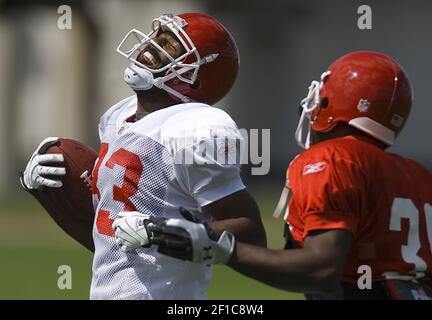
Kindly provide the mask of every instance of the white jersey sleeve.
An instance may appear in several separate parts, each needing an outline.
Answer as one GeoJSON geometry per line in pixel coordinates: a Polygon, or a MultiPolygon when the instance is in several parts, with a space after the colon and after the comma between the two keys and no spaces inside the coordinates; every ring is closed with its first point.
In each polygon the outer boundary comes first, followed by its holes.
{"type": "Polygon", "coordinates": [[[136,104],[137,100],[136,95],[134,95],[123,99],[111,107],[101,116],[98,127],[98,130],[100,141],[104,140],[106,128],[110,125],[115,125],[119,120],[123,119],[123,115],[133,113],[136,108],[136,104]]]}
{"type": "MultiPolygon", "coordinates": [[[[182,188],[194,198],[200,207],[204,206],[245,188],[240,176],[240,165],[237,163],[227,163],[226,159],[218,159],[220,155],[225,155],[225,148],[231,148],[237,141],[229,142],[222,141],[216,139],[207,139],[191,146],[186,147],[176,154],[174,167],[178,181],[182,188]],[[216,152],[216,157],[212,154],[216,152]],[[217,149],[214,148],[215,144],[217,149]]],[[[233,150],[234,156],[240,152],[233,150]]]]}
{"type": "Polygon", "coordinates": [[[235,123],[228,114],[221,110],[208,106],[197,109],[183,112],[175,116],[175,123],[167,122],[164,127],[164,138],[170,140],[174,157],[174,167],[178,183],[184,191],[192,196],[200,207],[202,207],[245,188],[240,175],[240,149],[243,143],[243,139],[235,123]]]}

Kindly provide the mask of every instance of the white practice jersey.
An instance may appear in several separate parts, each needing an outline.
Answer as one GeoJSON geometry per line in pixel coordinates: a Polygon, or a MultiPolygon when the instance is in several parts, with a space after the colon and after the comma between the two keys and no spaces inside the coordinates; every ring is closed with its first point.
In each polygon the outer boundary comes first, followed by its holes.
{"type": "Polygon", "coordinates": [[[224,111],[201,103],[183,103],[150,113],[138,121],[132,122],[137,106],[136,95],[121,101],[109,109],[101,118],[99,129],[101,144],[99,156],[93,171],[93,195],[96,214],[93,230],[95,249],[93,264],[93,275],[90,294],[90,299],[205,299],[212,270],[210,266],[183,261],[159,254],[156,247],[138,249],[129,253],[124,253],[116,246],[111,225],[119,211],[137,211],[159,217],[174,218],[182,218],[178,210],[180,206],[197,213],[204,220],[209,219],[201,213],[201,207],[244,188],[239,172],[240,168],[237,161],[227,161],[227,156],[238,156],[236,142],[241,141],[241,136],[235,123],[224,111]],[[215,149],[217,152],[202,152],[215,149]]]}

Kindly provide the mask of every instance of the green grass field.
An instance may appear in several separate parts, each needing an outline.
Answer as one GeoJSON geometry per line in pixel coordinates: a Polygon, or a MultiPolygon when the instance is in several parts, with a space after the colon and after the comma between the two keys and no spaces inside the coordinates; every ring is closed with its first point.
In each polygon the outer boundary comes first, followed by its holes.
{"type": "MultiPolygon", "coordinates": [[[[92,255],[63,232],[31,197],[23,192],[18,198],[3,199],[0,203],[0,252],[2,256],[0,266],[0,299],[88,299],[91,276],[91,269],[92,255]],[[60,265],[69,265],[72,269],[72,290],[60,290],[57,286],[58,275],[57,270],[60,265]]],[[[214,276],[208,294],[208,299],[302,299],[301,295],[281,291],[259,283],[241,275],[227,267],[217,267],[214,271],[214,276]]],[[[260,206],[267,232],[269,247],[274,248],[279,248],[283,247],[282,230],[282,222],[271,217],[271,213],[279,195],[278,191],[265,194],[259,192],[254,194],[260,206]]]]}

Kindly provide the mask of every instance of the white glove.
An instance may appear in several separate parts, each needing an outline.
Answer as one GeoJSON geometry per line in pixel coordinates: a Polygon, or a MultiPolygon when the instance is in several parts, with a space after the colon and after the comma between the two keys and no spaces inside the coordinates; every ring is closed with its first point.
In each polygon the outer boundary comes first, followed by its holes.
{"type": "Polygon", "coordinates": [[[61,181],[57,179],[50,179],[43,177],[47,175],[52,176],[64,176],[67,170],[63,167],[55,167],[43,165],[49,163],[64,163],[64,158],[62,154],[45,154],[48,148],[58,142],[59,138],[57,137],[48,137],[40,143],[38,147],[31,157],[21,178],[21,182],[24,188],[41,190],[44,187],[59,188],[63,185],[61,181]]]}
{"type": "Polygon", "coordinates": [[[131,211],[127,212],[119,212],[116,219],[111,226],[115,233],[116,243],[120,248],[124,252],[128,252],[136,249],[140,247],[149,247],[151,244],[149,240],[149,235],[147,229],[149,215],[145,214],[135,211],[131,211]]]}

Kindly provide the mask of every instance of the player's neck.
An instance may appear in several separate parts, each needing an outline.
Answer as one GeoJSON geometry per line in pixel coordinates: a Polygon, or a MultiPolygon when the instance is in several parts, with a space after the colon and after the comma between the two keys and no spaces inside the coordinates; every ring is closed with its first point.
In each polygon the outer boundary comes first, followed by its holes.
{"type": "Polygon", "coordinates": [[[151,90],[147,91],[136,91],[137,97],[137,113],[151,112],[159,110],[168,107],[177,103],[177,102],[159,89],[156,91],[151,90]]]}
{"type": "Polygon", "coordinates": [[[363,132],[347,124],[341,122],[334,128],[328,132],[312,132],[312,143],[315,144],[326,140],[344,137],[349,135],[362,137],[363,138],[383,149],[386,149],[388,146],[378,140],[363,132]]]}

